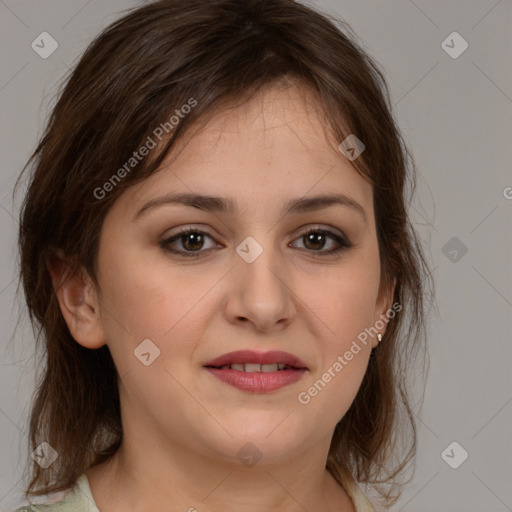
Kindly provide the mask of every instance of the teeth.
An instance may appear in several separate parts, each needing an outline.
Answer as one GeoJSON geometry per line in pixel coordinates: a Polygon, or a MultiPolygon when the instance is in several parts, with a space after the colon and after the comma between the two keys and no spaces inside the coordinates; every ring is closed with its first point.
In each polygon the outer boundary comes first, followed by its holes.
{"type": "Polygon", "coordinates": [[[247,372],[261,372],[262,370],[262,366],[259,364],[247,363],[243,366],[245,366],[244,371],[247,372]]]}
{"type": "Polygon", "coordinates": [[[265,373],[278,371],[286,368],[290,368],[289,366],[283,363],[279,363],[267,364],[262,365],[254,363],[232,363],[234,364],[220,366],[222,367],[219,368],[223,370],[228,369],[232,369],[238,371],[251,373],[256,372],[265,372],[265,373]]]}

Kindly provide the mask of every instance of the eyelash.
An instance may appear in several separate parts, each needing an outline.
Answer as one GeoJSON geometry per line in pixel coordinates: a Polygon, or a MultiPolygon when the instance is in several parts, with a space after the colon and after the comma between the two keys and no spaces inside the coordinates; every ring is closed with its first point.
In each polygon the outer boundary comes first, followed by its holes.
{"type": "MultiPolygon", "coordinates": [[[[195,251],[180,251],[172,249],[168,247],[172,242],[182,239],[186,236],[193,233],[207,236],[213,240],[213,237],[207,233],[197,229],[191,228],[184,228],[183,230],[169,238],[162,241],[158,244],[166,251],[188,258],[196,258],[200,257],[211,249],[195,251]]],[[[343,252],[352,247],[352,244],[346,239],[328,230],[316,228],[312,228],[300,235],[296,240],[314,233],[316,234],[320,233],[326,235],[334,240],[339,245],[333,249],[316,251],[304,249],[306,252],[319,253],[314,256],[328,256],[343,252]]]]}

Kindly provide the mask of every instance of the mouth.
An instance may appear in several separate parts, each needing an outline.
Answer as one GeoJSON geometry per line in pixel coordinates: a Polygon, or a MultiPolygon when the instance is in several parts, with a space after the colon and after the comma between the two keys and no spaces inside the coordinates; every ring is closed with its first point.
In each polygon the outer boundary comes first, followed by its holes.
{"type": "Polygon", "coordinates": [[[293,366],[288,365],[284,363],[261,364],[253,363],[234,363],[230,364],[223,365],[219,367],[213,366],[205,366],[207,367],[219,369],[223,370],[230,369],[242,372],[251,373],[258,372],[262,372],[266,373],[287,370],[293,370],[300,369],[293,366]]]}
{"type": "Polygon", "coordinates": [[[241,390],[256,393],[264,393],[274,391],[298,381],[309,368],[297,357],[289,353],[278,351],[272,351],[263,353],[247,350],[242,350],[225,354],[205,364],[204,367],[213,375],[222,381],[241,390]]]}

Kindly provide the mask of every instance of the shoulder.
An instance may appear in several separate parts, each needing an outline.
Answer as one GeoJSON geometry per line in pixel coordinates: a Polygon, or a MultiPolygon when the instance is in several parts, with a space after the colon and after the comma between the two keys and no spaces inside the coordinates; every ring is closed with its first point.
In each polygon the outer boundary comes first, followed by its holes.
{"type": "Polygon", "coordinates": [[[88,492],[89,490],[85,475],[82,475],[76,482],[74,487],[70,489],[62,496],[57,500],[47,501],[40,503],[30,503],[19,508],[14,512],[98,512],[97,508],[88,492]]]}
{"type": "Polygon", "coordinates": [[[81,502],[81,501],[74,491],[73,491],[57,502],[53,503],[32,503],[17,509],[15,512],[85,512],[86,510],[81,502]]]}

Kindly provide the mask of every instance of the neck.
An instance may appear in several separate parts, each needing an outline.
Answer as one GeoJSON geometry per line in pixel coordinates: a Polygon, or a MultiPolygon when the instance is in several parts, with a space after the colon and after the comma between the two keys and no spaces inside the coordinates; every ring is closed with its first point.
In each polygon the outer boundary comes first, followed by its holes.
{"type": "Polygon", "coordinates": [[[326,470],[324,458],[311,453],[302,453],[292,461],[279,461],[272,463],[262,460],[252,467],[190,453],[182,447],[174,447],[171,454],[160,450],[148,451],[146,446],[131,446],[124,438],[122,447],[111,460],[90,470],[88,476],[92,493],[99,509],[106,512],[121,510],[143,511],[148,509],[192,512],[241,511],[248,512],[273,511],[288,512],[321,511],[354,512],[353,504],[345,491],[326,470]]]}

